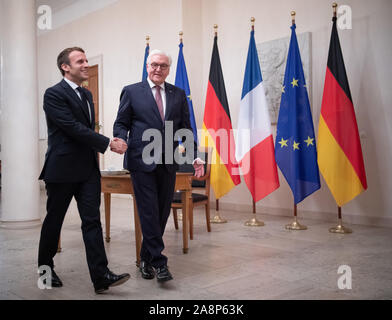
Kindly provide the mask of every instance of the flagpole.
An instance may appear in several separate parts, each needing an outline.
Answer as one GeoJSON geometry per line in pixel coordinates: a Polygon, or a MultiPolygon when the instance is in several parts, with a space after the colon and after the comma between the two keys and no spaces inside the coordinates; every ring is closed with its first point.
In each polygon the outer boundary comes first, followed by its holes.
{"type": "Polygon", "coordinates": [[[291,11],[292,23],[293,26],[295,23],[295,18],[296,12],[295,11],[291,11]]]}
{"type": "Polygon", "coordinates": [[[252,201],[253,203],[253,218],[245,222],[244,226],[263,226],[265,225],[263,221],[259,221],[256,217],[256,204],[253,199],[252,201]]]}
{"type": "MultiPolygon", "coordinates": [[[[183,31],[180,31],[179,34],[179,40],[181,44],[183,41],[183,31]]],[[[185,152],[185,149],[184,148],[180,143],[179,148],[180,153],[185,152]]],[[[182,220],[182,213],[177,213],[177,220],[182,220]]]]}
{"type": "Polygon", "coordinates": [[[333,17],[336,17],[337,15],[337,7],[338,5],[335,1],[332,5],[333,11],[333,17]]]}
{"type": "Polygon", "coordinates": [[[342,225],[342,221],[341,208],[342,207],[338,206],[338,225],[335,227],[330,228],[329,231],[331,233],[336,233],[345,234],[352,233],[352,231],[351,229],[346,227],[342,225]]]}
{"type": "Polygon", "coordinates": [[[180,40],[179,38],[180,42],[181,44],[183,41],[183,37],[182,39],[183,33],[181,30],[179,33],[180,40]]]}
{"type": "Polygon", "coordinates": [[[284,227],[288,230],[306,230],[307,228],[307,226],[300,224],[297,220],[297,204],[294,203],[294,221],[290,224],[289,224],[284,227]]]}
{"type": "MultiPolygon", "coordinates": [[[[211,219],[210,220],[211,223],[226,223],[227,221],[227,220],[221,217],[219,211],[219,199],[216,199],[216,203],[215,216],[211,219]]],[[[214,36],[217,37],[217,33],[218,25],[216,24],[214,24],[214,36]]]]}
{"type": "MultiPolygon", "coordinates": [[[[256,204],[254,200],[252,199],[253,214],[253,218],[249,220],[244,223],[245,226],[263,226],[265,225],[263,221],[259,221],[256,216],[256,204]]],[[[251,20],[251,31],[254,31],[254,27],[255,19],[254,17],[251,17],[250,22],[251,20]]]]}
{"type": "MultiPolygon", "coordinates": [[[[333,233],[337,233],[344,234],[352,233],[352,230],[348,228],[343,226],[342,221],[342,215],[341,211],[342,211],[340,206],[338,206],[338,225],[329,229],[329,232],[333,233]]],[[[336,19],[337,13],[337,8],[338,4],[334,2],[332,5],[333,9],[333,17],[335,17],[336,19]]]]}
{"type": "MultiPolygon", "coordinates": [[[[303,225],[300,224],[297,219],[297,205],[294,201],[294,211],[293,209],[294,215],[294,221],[291,223],[286,225],[285,228],[288,230],[306,230],[307,228],[307,226],[303,225]]],[[[295,25],[295,17],[296,13],[295,11],[291,11],[292,23],[292,25],[295,25]]]]}
{"type": "Polygon", "coordinates": [[[217,224],[222,223],[226,223],[227,221],[227,220],[221,217],[219,211],[219,199],[216,199],[216,203],[215,216],[211,219],[210,220],[211,223],[215,223],[217,224]]]}

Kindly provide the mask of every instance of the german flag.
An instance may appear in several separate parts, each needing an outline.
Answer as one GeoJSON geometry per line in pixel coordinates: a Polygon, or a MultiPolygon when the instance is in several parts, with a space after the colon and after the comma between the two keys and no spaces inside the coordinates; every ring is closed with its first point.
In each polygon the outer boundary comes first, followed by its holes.
{"type": "Polygon", "coordinates": [[[206,146],[212,149],[211,184],[217,199],[229,192],[233,187],[241,182],[238,170],[238,164],[235,159],[235,147],[230,114],[220,60],[217,43],[217,36],[215,35],[207,90],[202,133],[201,145],[206,146]]]}
{"type": "Polygon", "coordinates": [[[363,158],[356,118],[339,40],[336,24],[337,18],[334,16],[329,52],[320,117],[318,133],[318,160],[319,168],[338,206],[342,206],[350,201],[362,192],[367,189],[367,184],[363,158]]]}

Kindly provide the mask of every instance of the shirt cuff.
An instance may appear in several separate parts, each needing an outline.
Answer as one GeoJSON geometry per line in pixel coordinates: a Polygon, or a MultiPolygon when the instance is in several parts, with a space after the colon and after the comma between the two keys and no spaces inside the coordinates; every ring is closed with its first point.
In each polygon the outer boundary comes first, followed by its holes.
{"type": "Polygon", "coordinates": [[[197,158],[193,160],[192,165],[194,165],[197,160],[201,161],[201,164],[205,164],[205,161],[201,160],[203,159],[197,158]]]}
{"type": "Polygon", "coordinates": [[[111,141],[112,143],[112,138],[111,140],[110,138],[107,146],[104,152],[105,153],[109,148],[111,141]]]}

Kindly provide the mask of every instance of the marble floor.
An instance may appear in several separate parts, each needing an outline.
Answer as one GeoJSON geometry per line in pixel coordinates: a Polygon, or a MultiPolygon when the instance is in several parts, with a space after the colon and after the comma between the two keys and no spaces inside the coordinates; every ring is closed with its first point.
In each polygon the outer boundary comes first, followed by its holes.
{"type": "MultiPolygon", "coordinates": [[[[166,244],[165,254],[169,257],[169,264],[174,280],[162,285],[153,280],[142,279],[135,265],[135,248],[132,204],[130,199],[112,197],[112,210],[111,242],[105,244],[111,270],[117,273],[128,272],[132,278],[122,286],[112,288],[102,295],[95,294],[89,277],[80,227],[80,221],[75,202],[72,202],[64,223],[62,234],[62,252],[55,256],[56,271],[64,283],[64,287],[45,290],[38,289],[36,262],[40,228],[21,230],[0,229],[0,300],[17,299],[125,299],[146,300],[177,299],[186,300],[249,299],[253,300],[270,299],[284,300],[289,299],[333,299],[392,299],[392,233],[390,228],[350,225],[354,232],[346,235],[332,234],[327,231],[332,223],[303,218],[300,222],[309,226],[307,231],[287,231],[284,227],[292,219],[262,214],[257,217],[265,222],[265,227],[247,227],[243,224],[252,214],[243,212],[221,211],[222,215],[229,221],[225,224],[212,224],[212,233],[207,233],[203,210],[196,210],[194,217],[194,240],[190,241],[188,254],[182,254],[182,231],[174,228],[173,217],[169,219],[164,239],[166,244]],[[351,268],[351,288],[339,289],[338,282],[348,287],[350,282],[341,278],[350,276],[347,269],[338,275],[338,268],[345,265],[351,268]]],[[[41,212],[45,213],[45,197],[44,192],[41,196],[41,212]]]]}

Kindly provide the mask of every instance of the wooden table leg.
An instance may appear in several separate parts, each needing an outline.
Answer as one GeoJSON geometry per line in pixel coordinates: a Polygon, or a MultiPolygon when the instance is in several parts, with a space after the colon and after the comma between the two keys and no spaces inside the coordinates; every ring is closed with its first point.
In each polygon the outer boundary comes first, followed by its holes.
{"type": "Polygon", "coordinates": [[[189,216],[190,196],[190,191],[188,190],[184,192],[182,192],[182,202],[183,206],[182,211],[183,215],[182,219],[183,223],[183,252],[184,254],[188,253],[188,242],[189,226],[188,222],[189,216]]]}
{"type": "Polygon", "coordinates": [[[105,222],[106,236],[105,238],[106,242],[110,242],[110,221],[111,217],[110,214],[111,198],[111,194],[109,193],[104,193],[104,197],[105,213],[105,222]]]}
{"type": "Polygon", "coordinates": [[[188,209],[189,214],[188,218],[189,216],[189,232],[190,240],[193,240],[193,206],[191,201],[189,201],[189,209],[188,209]]]}
{"type": "Polygon", "coordinates": [[[140,253],[141,249],[142,235],[140,221],[137,208],[135,197],[133,195],[134,214],[135,233],[136,251],[136,264],[139,268],[140,264],[140,253]]]}

